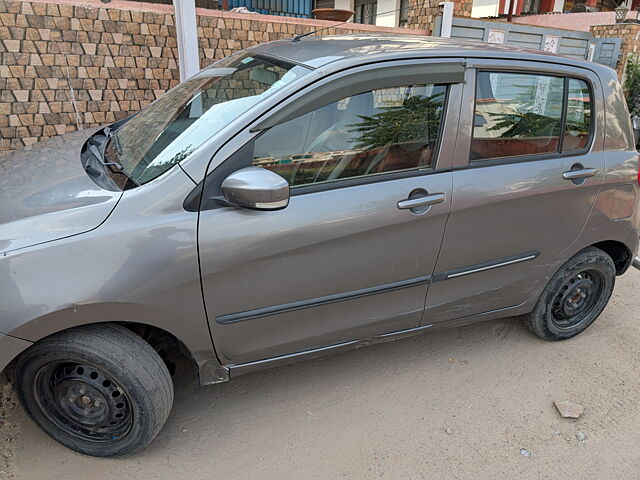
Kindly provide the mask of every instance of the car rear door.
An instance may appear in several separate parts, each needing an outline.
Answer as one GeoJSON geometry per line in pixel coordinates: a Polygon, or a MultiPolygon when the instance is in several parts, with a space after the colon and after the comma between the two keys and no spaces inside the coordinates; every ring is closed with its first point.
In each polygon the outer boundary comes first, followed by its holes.
{"type": "MultiPolygon", "coordinates": [[[[321,348],[372,336],[419,327],[427,288],[438,254],[451,202],[451,162],[455,138],[448,126],[457,124],[464,68],[459,62],[451,64],[456,75],[429,76],[429,72],[438,71],[438,65],[423,61],[408,64],[393,62],[384,66],[396,68],[395,73],[371,65],[308,88],[314,94],[313,105],[303,115],[280,115],[290,119],[270,125],[251,126],[235,140],[235,147],[220,151],[214,159],[203,189],[213,192],[229,172],[251,165],[272,170],[286,178],[292,186],[289,205],[281,211],[255,211],[203,202],[199,220],[199,248],[203,290],[209,323],[218,355],[229,366],[321,348]],[[322,94],[321,85],[329,86],[322,94]]],[[[303,103],[308,100],[303,91],[290,101],[303,103]]]]}
{"type": "Polygon", "coordinates": [[[463,322],[478,315],[484,316],[509,310],[515,314],[530,310],[533,295],[541,290],[548,279],[549,267],[559,260],[578,237],[590,213],[604,177],[603,126],[603,97],[599,79],[589,70],[536,62],[474,60],[469,63],[462,104],[460,134],[454,161],[452,211],[446,229],[441,253],[428,295],[424,322],[433,324],[457,319],[463,322]]]}

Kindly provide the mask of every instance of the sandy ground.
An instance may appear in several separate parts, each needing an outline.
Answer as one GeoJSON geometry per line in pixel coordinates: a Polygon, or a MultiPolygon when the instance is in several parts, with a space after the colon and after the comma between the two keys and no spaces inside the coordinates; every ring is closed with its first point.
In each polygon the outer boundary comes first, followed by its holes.
{"type": "Polygon", "coordinates": [[[640,477],[640,272],[634,270],[619,279],[612,301],[599,320],[586,332],[573,340],[550,344],[537,339],[512,319],[488,322],[374,346],[331,357],[236,378],[225,384],[197,389],[182,375],[178,382],[173,416],[152,446],[136,456],[112,460],[93,459],[66,450],[39,431],[18,406],[0,426],[0,477],[35,480],[168,479],[386,479],[636,479],[640,477]],[[555,399],[577,401],[585,406],[585,412],[579,420],[561,418],[552,404],[555,399]],[[579,431],[587,438],[581,442],[576,437],[579,431]]]}

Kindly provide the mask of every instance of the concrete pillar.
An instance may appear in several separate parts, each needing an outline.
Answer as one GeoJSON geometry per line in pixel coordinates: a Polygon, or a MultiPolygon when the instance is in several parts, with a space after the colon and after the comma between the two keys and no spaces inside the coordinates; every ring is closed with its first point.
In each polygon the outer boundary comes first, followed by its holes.
{"type": "Polygon", "coordinates": [[[450,38],[451,36],[452,26],[453,20],[454,6],[454,2],[450,1],[446,1],[439,4],[442,6],[442,19],[440,33],[439,37],[450,38]]]}
{"type": "Polygon", "coordinates": [[[200,69],[199,54],[196,23],[195,0],[173,0],[175,12],[175,18],[180,78],[183,81],[197,73],[200,69]]]}

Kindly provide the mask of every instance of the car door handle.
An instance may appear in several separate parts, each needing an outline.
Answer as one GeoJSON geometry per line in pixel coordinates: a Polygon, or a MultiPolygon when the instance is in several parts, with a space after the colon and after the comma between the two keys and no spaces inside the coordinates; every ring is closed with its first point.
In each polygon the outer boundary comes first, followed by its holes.
{"type": "Polygon", "coordinates": [[[589,168],[582,168],[584,169],[574,170],[568,171],[563,173],[563,179],[569,180],[573,180],[587,178],[597,175],[599,169],[589,168]]]}
{"type": "Polygon", "coordinates": [[[443,202],[446,198],[444,193],[438,193],[429,195],[423,197],[413,198],[402,200],[397,203],[397,208],[402,209],[413,209],[418,207],[429,206],[443,202]]]}

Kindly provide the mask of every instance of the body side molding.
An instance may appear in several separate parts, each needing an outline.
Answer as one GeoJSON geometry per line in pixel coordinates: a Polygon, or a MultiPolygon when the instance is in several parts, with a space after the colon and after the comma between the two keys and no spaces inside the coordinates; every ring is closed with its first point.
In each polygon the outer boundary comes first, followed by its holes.
{"type": "Polygon", "coordinates": [[[313,307],[325,304],[333,303],[378,294],[425,284],[429,282],[432,277],[428,275],[386,284],[340,293],[273,306],[255,309],[242,312],[222,315],[216,317],[216,322],[221,325],[226,325],[247,320],[313,307]]]}
{"type": "Polygon", "coordinates": [[[501,267],[532,260],[538,257],[540,253],[538,250],[516,255],[492,261],[472,265],[435,274],[432,279],[432,282],[442,281],[466,275],[501,267]]]}
{"type": "Polygon", "coordinates": [[[454,278],[478,272],[501,267],[534,259],[539,255],[540,251],[533,251],[488,262],[473,265],[436,274],[432,276],[428,275],[386,284],[314,298],[283,304],[249,310],[241,312],[220,315],[216,317],[216,322],[220,325],[228,325],[240,322],[323,305],[339,302],[416,286],[454,278]]]}

